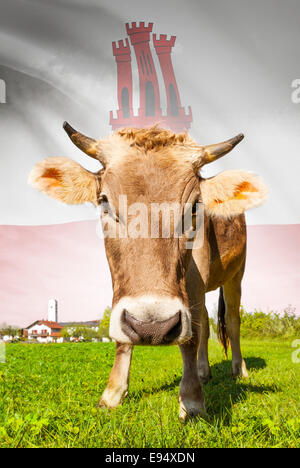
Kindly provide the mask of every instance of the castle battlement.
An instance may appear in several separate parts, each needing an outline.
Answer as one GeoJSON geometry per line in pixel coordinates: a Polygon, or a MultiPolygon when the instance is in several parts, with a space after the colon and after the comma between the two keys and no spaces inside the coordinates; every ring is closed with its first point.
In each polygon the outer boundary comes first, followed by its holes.
{"type": "Polygon", "coordinates": [[[127,22],[126,25],[126,30],[128,35],[129,35],[131,42],[132,45],[139,43],[145,42],[149,42],[150,40],[150,33],[152,32],[153,24],[154,23],[149,23],[149,25],[145,27],[145,22],[140,22],[138,27],[136,23],[137,22],[133,22],[131,26],[127,22]]]}
{"type": "Polygon", "coordinates": [[[125,43],[124,45],[124,40],[120,40],[118,41],[118,45],[117,47],[116,42],[112,42],[113,51],[113,55],[115,56],[122,55],[131,55],[131,51],[129,42],[128,38],[125,39],[125,43]]]}
{"type": "Polygon", "coordinates": [[[157,53],[169,53],[174,45],[176,40],[176,36],[171,36],[171,38],[167,40],[167,36],[168,35],[164,34],[159,35],[159,38],[156,37],[156,34],[153,34],[153,44],[155,48],[157,53]]]}
{"type": "Polygon", "coordinates": [[[149,23],[148,26],[145,26],[145,22],[140,22],[138,27],[136,22],[132,22],[130,27],[130,23],[126,23],[126,30],[128,35],[131,35],[137,33],[150,32],[148,33],[152,32],[153,24],[154,23],[149,23]]]}

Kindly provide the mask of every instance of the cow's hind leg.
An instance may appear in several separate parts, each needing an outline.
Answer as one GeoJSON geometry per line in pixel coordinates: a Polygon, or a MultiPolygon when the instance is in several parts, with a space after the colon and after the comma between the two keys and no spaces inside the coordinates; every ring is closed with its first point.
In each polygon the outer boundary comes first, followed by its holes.
{"type": "Polygon", "coordinates": [[[200,325],[199,334],[200,342],[199,346],[198,357],[198,370],[200,379],[202,383],[207,383],[211,378],[211,372],[209,364],[208,355],[208,348],[209,328],[209,324],[208,313],[204,304],[200,313],[200,318],[199,327],[200,325]]]}
{"type": "Polygon", "coordinates": [[[245,363],[242,357],[240,345],[240,310],[241,288],[241,282],[243,274],[243,270],[241,270],[235,277],[223,285],[223,290],[225,305],[225,322],[226,332],[230,341],[232,352],[232,375],[235,377],[243,377],[247,378],[248,374],[245,363]]]}
{"type": "Polygon", "coordinates": [[[132,345],[116,343],[116,352],[115,361],[109,377],[107,385],[99,401],[98,406],[101,407],[115,408],[120,404],[128,389],[130,368],[133,347],[132,345]]]}

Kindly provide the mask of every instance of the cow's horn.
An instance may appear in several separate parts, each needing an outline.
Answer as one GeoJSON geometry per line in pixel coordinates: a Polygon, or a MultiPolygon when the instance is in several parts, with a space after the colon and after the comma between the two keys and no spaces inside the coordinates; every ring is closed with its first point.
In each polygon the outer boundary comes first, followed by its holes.
{"type": "Polygon", "coordinates": [[[104,166],[108,163],[103,153],[101,146],[101,141],[93,139],[82,134],[70,126],[68,122],[64,122],[63,127],[73,143],[81,150],[88,155],[93,158],[99,160],[104,166]]]}
{"type": "Polygon", "coordinates": [[[244,136],[241,132],[240,134],[226,141],[215,144],[202,147],[202,157],[200,162],[200,166],[210,163],[218,159],[226,154],[232,150],[239,142],[243,140],[244,136]]]}

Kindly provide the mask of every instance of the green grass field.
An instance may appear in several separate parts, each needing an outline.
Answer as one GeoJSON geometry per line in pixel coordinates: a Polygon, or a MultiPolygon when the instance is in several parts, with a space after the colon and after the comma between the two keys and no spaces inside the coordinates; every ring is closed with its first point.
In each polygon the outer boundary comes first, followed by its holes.
{"type": "Polygon", "coordinates": [[[299,400],[300,364],[292,363],[292,354],[295,350],[291,340],[243,340],[242,346],[250,377],[247,381],[234,381],[230,376],[230,360],[225,360],[220,345],[210,340],[210,358],[213,380],[205,386],[208,420],[197,418],[181,423],[178,417],[178,392],[182,369],[181,356],[178,347],[137,347],[134,352],[129,395],[121,407],[115,410],[101,410],[96,408],[97,401],[104,388],[114,357],[114,343],[94,343],[43,345],[11,344],[6,347],[6,364],[0,364],[0,447],[7,447],[228,447],[296,447],[300,445],[300,423],[299,400]]]}

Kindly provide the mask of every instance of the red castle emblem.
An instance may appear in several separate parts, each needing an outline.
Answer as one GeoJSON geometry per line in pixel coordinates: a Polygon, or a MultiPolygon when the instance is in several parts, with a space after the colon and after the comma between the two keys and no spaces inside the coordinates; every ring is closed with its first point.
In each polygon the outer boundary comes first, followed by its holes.
{"type": "Polygon", "coordinates": [[[134,21],[131,26],[127,23],[126,28],[131,44],[134,49],[138,67],[139,77],[139,104],[138,115],[133,114],[133,93],[131,59],[131,49],[128,38],[121,40],[112,43],[113,51],[117,65],[118,101],[117,119],[113,117],[113,111],[110,112],[110,124],[114,130],[124,127],[146,127],[158,123],[163,127],[168,128],[176,132],[182,132],[189,129],[192,121],[192,113],[190,105],[187,114],[182,106],[174,72],[171,56],[172,49],[175,43],[176,35],[167,40],[167,35],[163,34],[157,38],[156,34],[152,34],[153,22],[146,26],[144,22],[140,22],[138,26],[134,21]],[[167,113],[163,115],[161,108],[158,80],[150,46],[150,36],[152,36],[153,44],[158,58],[164,81],[167,99],[167,113]]]}

